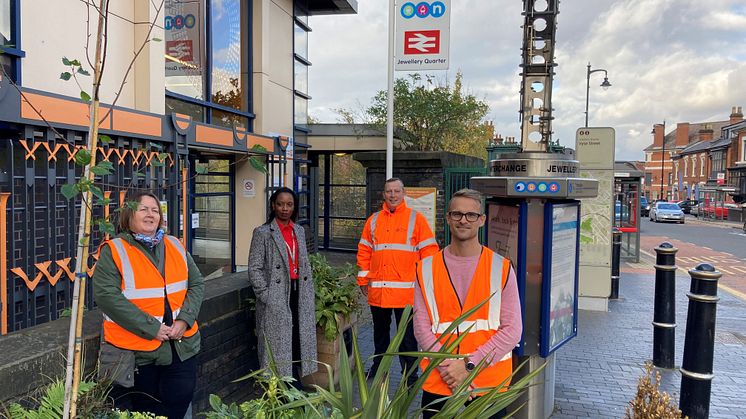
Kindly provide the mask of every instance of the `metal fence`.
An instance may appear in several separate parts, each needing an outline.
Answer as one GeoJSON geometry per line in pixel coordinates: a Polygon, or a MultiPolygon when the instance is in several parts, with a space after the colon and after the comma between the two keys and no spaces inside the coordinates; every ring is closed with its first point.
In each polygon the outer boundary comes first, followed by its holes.
{"type": "MultiPolygon", "coordinates": [[[[61,188],[66,184],[74,183],[82,174],[82,169],[74,163],[75,154],[86,144],[85,133],[69,130],[61,132],[65,139],[57,138],[51,130],[27,125],[20,140],[16,131],[3,133],[0,137],[0,193],[7,198],[0,201],[6,220],[0,227],[0,240],[4,241],[5,252],[1,255],[4,269],[0,269],[0,288],[3,292],[2,311],[3,332],[14,331],[57,319],[71,305],[75,264],[77,224],[81,208],[81,199],[68,200],[61,194],[61,188]]],[[[113,209],[120,205],[129,189],[149,188],[160,198],[174,203],[168,207],[172,224],[178,219],[179,171],[170,144],[153,142],[127,137],[113,137],[110,143],[101,145],[97,150],[97,161],[110,161],[114,166],[114,173],[96,177],[96,184],[112,202],[106,207],[94,207],[94,219],[113,216],[113,209]]],[[[96,246],[103,240],[103,235],[94,229],[91,244],[90,275],[93,269],[96,246]]],[[[87,281],[86,304],[89,309],[94,306],[91,281],[87,281]]]]}
{"type": "MultiPolygon", "coordinates": [[[[470,178],[476,176],[484,176],[486,173],[486,168],[472,167],[470,168],[446,168],[444,173],[445,181],[445,201],[443,219],[445,219],[450,201],[450,197],[457,191],[463,188],[468,188],[470,185],[470,178]]],[[[450,242],[450,230],[446,226],[445,231],[445,241],[444,246],[447,246],[450,242]]],[[[483,234],[482,230],[479,235],[483,234]]]]}

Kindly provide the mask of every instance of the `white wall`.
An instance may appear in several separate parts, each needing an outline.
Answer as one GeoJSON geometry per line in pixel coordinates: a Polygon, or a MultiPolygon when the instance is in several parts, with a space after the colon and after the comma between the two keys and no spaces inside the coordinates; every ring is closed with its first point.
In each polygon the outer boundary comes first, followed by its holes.
{"type": "MultiPolygon", "coordinates": [[[[62,63],[62,57],[79,60],[92,75],[93,71],[86,58],[87,26],[90,32],[88,51],[92,63],[95,55],[95,35],[98,24],[98,12],[93,8],[88,11],[86,5],[79,0],[25,0],[19,2],[21,9],[22,48],[27,54],[22,60],[22,84],[26,87],[79,98],[80,90],[73,80],[65,81],[59,79],[60,73],[69,70],[62,63]]],[[[121,1],[113,0],[110,6],[108,48],[101,92],[101,101],[111,103],[120,87],[136,50],[140,47],[149,25],[135,25],[131,22],[154,21],[155,9],[149,0],[135,0],[121,1]]],[[[126,81],[117,105],[124,107],[162,114],[164,110],[164,79],[163,42],[149,42],[142,52],[126,81]]],[[[156,20],[157,24],[150,37],[163,39],[163,10],[156,20]]],[[[90,94],[92,90],[92,77],[80,76],[81,86],[90,94]]]]}

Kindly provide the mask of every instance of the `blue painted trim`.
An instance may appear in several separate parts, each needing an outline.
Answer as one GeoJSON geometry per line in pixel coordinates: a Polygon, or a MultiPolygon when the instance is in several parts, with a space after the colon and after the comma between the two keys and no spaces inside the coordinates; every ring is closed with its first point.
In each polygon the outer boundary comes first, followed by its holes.
{"type": "MultiPolygon", "coordinates": [[[[521,307],[522,324],[525,324],[526,318],[525,312],[526,310],[526,274],[527,234],[528,203],[524,201],[519,204],[518,251],[518,259],[515,266],[517,282],[521,307]]],[[[517,356],[524,356],[525,350],[525,327],[522,331],[521,338],[515,350],[517,356]]]]}
{"type": "Polygon", "coordinates": [[[540,313],[541,317],[540,324],[540,356],[545,358],[571,340],[577,336],[578,286],[579,250],[580,228],[580,201],[572,200],[562,200],[564,201],[549,202],[545,204],[544,213],[544,232],[543,255],[542,283],[541,304],[540,313]],[[577,208],[576,223],[576,244],[574,298],[573,311],[573,332],[555,345],[551,347],[549,345],[549,336],[551,292],[552,277],[551,276],[551,265],[552,259],[551,252],[553,245],[552,241],[553,225],[553,209],[556,207],[573,207],[577,208]]]}
{"type": "MultiPolygon", "coordinates": [[[[206,54],[205,59],[205,81],[204,92],[205,98],[211,101],[212,97],[212,73],[213,69],[212,50],[212,23],[211,6],[212,0],[207,0],[205,3],[205,50],[206,54]]],[[[205,117],[205,122],[212,125],[212,112],[206,112],[205,117]]]]}
{"type": "MultiPolygon", "coordinates": [[[[231,241],[231,259],[230,263],[231,269],[231,273],[236,273],[236,207],[235,170],[235,164],[229,164],[229,175],[230,205],[231,241]]],[[[236,162],[235,161],[234,157],[229,157],[228,160],[232,163],[236,162]]]]}
{"type": "Polygon", "coordinates": [[[307,100],[311,100],[312,98],[311,96],[307,94],[297,90],[294,90],[295,97],[296,96],[303,98],[307,100]]]}
{"type": "Polygon", "coordinates": [[[237,110],[237,109],[214,103],[194,98],[184,95],[166,90],[165,93],[166,97],[176,99],[193,104],[205,107],[209,109],[214,109],[235,114],[246,117],[250,119],[256,118],[254,113],[237,110]]]}
{"type": "Polygon", "coordinates": [[[246,36],[247,38],[247,60],[248,65],[247,72],[248,75],[247,80],[247,112],[252,115],[249,119],[249,125],[247,128],[249,132],[254,132],[254,102],[253,95],[254,91],[253,86],[253,0],[247,0],[247,20],[246,24],[247,32],[246,36]]]}
{"type": "Polygon", "coordinates": [[[294,52],[293,55],[296,60],[307,66],[312,66],[312,64],[309,60],[294,52]]]}
{"type": "Polygon", "coordinates": [[[15,58],[22,58],[26,56],[25,51],[23,51],[15,47],[5,46],[2,47],[3,54],[11,56],[15,58]]]}
{"type": "Polygon", "coordinates": [[[19,86],[22,86],[22,70],[21,72],[22,62],[21,58],[25,57],[25,53],[22,49],[21,38],[21,17],[19,0],[12,0],[11,5],[11,13],[13,21],[11,23],[13,35],[14,48],[5,49],[5,52],[16,57],[13,61],[12,70],[15,83],[19,86]]]}

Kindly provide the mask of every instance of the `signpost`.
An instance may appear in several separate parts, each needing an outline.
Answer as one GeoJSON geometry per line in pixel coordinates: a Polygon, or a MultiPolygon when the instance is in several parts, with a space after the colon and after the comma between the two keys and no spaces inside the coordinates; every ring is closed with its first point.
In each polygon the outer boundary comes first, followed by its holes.
{"type": "Polygon", "coordinates": [[[428,70],[444,70],[449,68],[449,49],[451,0],[441,0],[439,1],[404,2],[396,8],[396,37],[395,70],[415,71],[428,70]]]}

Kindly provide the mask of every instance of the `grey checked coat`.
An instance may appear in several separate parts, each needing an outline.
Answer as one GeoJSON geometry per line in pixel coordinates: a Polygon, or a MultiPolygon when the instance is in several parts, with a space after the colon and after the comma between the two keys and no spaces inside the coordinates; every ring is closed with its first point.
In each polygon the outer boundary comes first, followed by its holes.
{"type": "MultiPolygon", "coordinates": [[[[271,223],[262,225],[254,229],[248,261],[248,270],[249,280],[257,297],[256,310],[256,323],[260,364],[264,368],[269,365],[270,357],[266,345],[268,344],[280,375],[285,376],[292,376],[292,316],[289,304],[290,282],[287,252],[283,236],[275,219],[271,223]]],[[[303,377],[317,371],[318,366],[315,362],[317,355],[314,282],[305,242],[304,228],[294,223],[294,229],[299,247],[299,332],[303,377]]]]}

